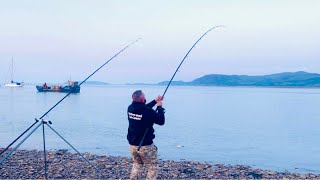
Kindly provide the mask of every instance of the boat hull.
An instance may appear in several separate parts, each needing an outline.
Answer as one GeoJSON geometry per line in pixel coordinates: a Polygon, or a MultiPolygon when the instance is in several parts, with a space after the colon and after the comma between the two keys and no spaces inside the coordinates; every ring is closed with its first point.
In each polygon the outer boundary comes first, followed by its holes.
{"type": "Polygon", "coordinates": [[[57,88],[45,88],[42,86],[36,86],[36,87],[39,93],[40,92],[55,92],[70,93],[68,92],[75,93],[80,93],[80,86],[76,86],[74,87],[70,86],[66,86],[59,88],[61,87],[57,88]]]}
{"type": "Polygon", "coordinates": [[[23,83],[8,83],[10,84],[5,84],[5,87],[23,87],[23,83]]]}

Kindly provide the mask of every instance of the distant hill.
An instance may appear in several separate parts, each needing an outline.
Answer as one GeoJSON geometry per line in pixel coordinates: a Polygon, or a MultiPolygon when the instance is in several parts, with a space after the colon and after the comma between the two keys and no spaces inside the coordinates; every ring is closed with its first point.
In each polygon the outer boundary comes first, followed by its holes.
{"type": "MultiPolygon", "coordinates": [[[[180,85],[203,86],[265,86],[288,87],[320,87],[320,74],[315,73],[311,73],[300,71],[298,72],[290,72],[280,73],[268,75],[258,76],[236,75],[230,75],[212,74],[201,77],[189,82],[178,81],[172,82],[172,85],[180,85]]],[[[167,85],[168,81],[158,83],[158,85],[167,85]]]]}
{"type": "Polygon", "coordinates": [[[153,85],[155,84],[145,83],[127,83],[124,85],[153,85]]]}
{"type": "MultiPolygon", "coordinates": [[[[109,83],[98,81],[87,81],[82,85],[109,85],[109,83]]],[[[80,84],[80,81],[79,82],[80,84]]]]}
{"type": "MultiPolygon", "coordinates": [[[[179,81],[173,81],[172,80],[171,85],[178,85],[176,86],[183,85],[188,85],[189,82],[179,81]]],[[[168,85],[169,81],[164,81],[159,83],[157,84],[159,85],[168,85]]]]}

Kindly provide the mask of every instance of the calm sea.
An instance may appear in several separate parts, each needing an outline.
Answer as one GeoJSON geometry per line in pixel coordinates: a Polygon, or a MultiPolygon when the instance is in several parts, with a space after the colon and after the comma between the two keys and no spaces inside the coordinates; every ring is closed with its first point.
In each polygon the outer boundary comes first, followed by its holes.
{"type": "MultiPolygon", "coordinates": [[[[166,124],[162,126],[155,126],[156,136],[155,142],[159,149],[160,159],[185,160],[193,160],[214,163],[251,165],[255,167],[283,171],[320,173],[320,89],[253,88],[205,87],[171,87],[163,103],[166,110],[166,124]]],[[[53,122],[52,126],[81,152],[87,152],[117,156],[130,156],[126,136],[128,122],[126,112],[132,92],[137,89],[142,89],[150,100],[163,92],[164,86],[83,86],[80,94],[71,95],[45,118],[53,122]]],[[[65,94],[57,93],[38,93],[35,87],[29,86],[13,89],[0,87],[0,146],[5,147],[31,124],[45,112],[65,94]]],[[[46,128],[47,145],[48,149],[71,149],[48,128],[46,128]]],[[[42,149],[42,129],[40,128],[20,147],[24,149],[42,149]]]]}

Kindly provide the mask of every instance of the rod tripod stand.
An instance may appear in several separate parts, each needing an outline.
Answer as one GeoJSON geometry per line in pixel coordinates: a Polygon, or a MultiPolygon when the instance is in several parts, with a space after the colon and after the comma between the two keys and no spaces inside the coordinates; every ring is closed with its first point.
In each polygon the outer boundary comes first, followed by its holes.
{"type": "MultiPolygon", "coordinates": [[[[31,132],[27,134],[25,138],[23,139],[0,160],[0,166],[20,147],[41,125],[42,127],[42,134],[43,142],[44,162],[44,167],[45,175],[44,173],[45,179],[48,179],[48,164],[47,160],[46,143],[45,128],[45,124],[50,129],[67,144],[84,160],[90,165],[105,179],[108,177],[98,168],[91,162],[87,159],[85,158],[83,154],[82,154],[72,145],[60,134],[51,126],[52,124],[52,122],[50,121],[46,121],[42,119],[41,120],[35,119],[37,126],[31,130],[31,132]]],[[[3,150],[2,153],[4,152],[3,150]]]]}

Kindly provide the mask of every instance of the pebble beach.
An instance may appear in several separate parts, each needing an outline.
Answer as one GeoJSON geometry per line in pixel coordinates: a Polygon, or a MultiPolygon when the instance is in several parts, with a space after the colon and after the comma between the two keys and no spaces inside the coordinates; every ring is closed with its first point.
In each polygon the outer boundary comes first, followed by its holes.
{"type": "MultiPolygon", "coordinates": [[[[78,154],[69,152],[68,150],[47,151],[48,178],[53,179],[128,179],[130,175],[132,160],[132,158],[124,157],[97,155],[87,153],[81,154],[87,159],[94,164],[100,169],[104,176],[99,173],[78,154]]],[[[203,163],[192,161],[183,161],[161,160],[158,161],[159,169],[158,179],[320,179],[320,174],[304,174],[285,172],[278,172],[253,168],[245,165],[233,165],[213,164],[203,163]]],[[[0,166],[0,179],[44,179],[45,175],[43,159],[44,160],[43,151],[31,150],[18,150],[0,166]]],[[[147,172],[143,171],[140,176],[141,178],[145,178],[147,172]]]]}

